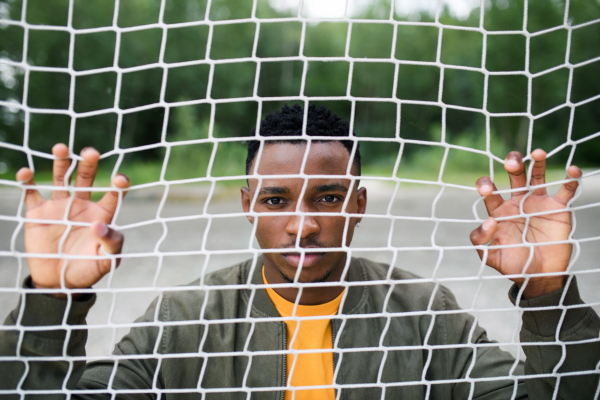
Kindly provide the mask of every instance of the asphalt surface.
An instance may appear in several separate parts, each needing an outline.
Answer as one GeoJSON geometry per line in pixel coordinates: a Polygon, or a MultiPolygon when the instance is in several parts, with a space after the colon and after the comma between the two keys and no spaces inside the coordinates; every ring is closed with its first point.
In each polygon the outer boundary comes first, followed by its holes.
{"type": "MultiPolygon", "coordinates": [[[[470,248],[469,232],[477,226],[473,221],[473,205],[479,197],[474,191],[446,188],[440,196],[439,187],[413,185],[401,188],[392,200],[393,187],[383,183],[362,181],[368,189],[368,214],[385,215],[391,202],[390,214],[398,216],[430,218],[434,209],[436,217],[463,220],[458,222],[440,222],[438,226],[431,220],[399,220],[393,223],[387,218],[365,218],[354,236],[353,248],[368,248],[368,251],[355,251],[353,255],[390,263],[397,249],[395,265],[426,278],[439,279],[454,292],[460,305],[474,313],[490,337],[504,344],[504,348],[516,355],[520,316],[508,300],[507,293],[511,283],[490,268],[483,267],[475,251],[470,248]],[[465,246],[465,249],[448,249],[447,246],[465,246]]],[[[192,185],[173,190],[159,214],[161,188],[132,191],[124,201],[117,220],[126,237],[124,252],[128,256],[113,275],[102,280],[94,287],[114,290],[101,292],[87,319],[89,326],[88,355],[99,356],[110,353],[117,340],[130,329],[127,325],[141,315],[161,290],[190,282],[205,273],[228,266],[251,257],[251,251],[234,254],[212,254],[208,260],[202,255],[180,255],[173,252],[199,251],[202,247],[207,225],[207,218],[165,222],[167,229],[155,218],[188,217],[202,215],[205,204],[207,188],[192,185]]],[[[213,218],[205,242],[205,249],[223,251],[248,249],[250,243],[257,245],[251,238],[251,226],[244,216],[213,218]]],[[[600,266],[600,240],[580,242],[579,255],[572,269],[577,275],[582,298],[600,312],[600,266]]],[[[584,180],[583,191],[573,206],[596,205],[575,212],[576,224],[575,239],[600,238],[600,174],[584,180]]],[[[0,312],[5,315],[17,304],[20,283],[28,273],[25,262],[21,267],[14,256],[0,257],[0,312]]],[[[214,215],[242,212],[238,192],[223,189],[210,201],[206,211],[214,215]]],[[[0,186],[0,215],[15,216],[18,208],[19,190],[0,186]]],[[[11,239],[15,233],[16,223],[0,220],[0,251],[10,250],[11,239]]],[[[23,250],[22,231],[15,235],[17,250],[23,250]]],[[[487,216],[480,202],[476,208],[481,217],[487,216]]]]}

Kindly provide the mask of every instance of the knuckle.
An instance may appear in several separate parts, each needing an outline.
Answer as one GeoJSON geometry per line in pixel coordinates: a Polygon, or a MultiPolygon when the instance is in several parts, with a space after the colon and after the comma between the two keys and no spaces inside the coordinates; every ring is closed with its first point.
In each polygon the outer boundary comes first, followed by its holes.
{"type": "Polygon", "coordinates": [[[545,178],[545,174],[543,173],[538,172],[534,174],[532,174],[532,180],[544,180],[545,178]]]}
{"type": "Polygon", "coordinates": [[[95,177],[95,173],[93,170],[89,169],[83,169],[79,171],[78,172],[78,177],[85,180],[93,179],[95,177]]]}
{"type": "Polygon", "coordinates": [[[70,164],[69,160],[65,159],[60,159],[55,161],[54,169],[54,173],[58,175],[64,175],[64,174],[70,165],[70,164]]]}

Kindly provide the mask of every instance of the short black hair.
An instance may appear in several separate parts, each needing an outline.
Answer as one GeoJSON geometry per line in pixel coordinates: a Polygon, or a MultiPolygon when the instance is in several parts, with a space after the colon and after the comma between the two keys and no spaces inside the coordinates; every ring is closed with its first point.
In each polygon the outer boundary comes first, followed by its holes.
{"type": "MultiPolygon", "coordinates": [[[[345,140],[341,138],[355,136],[350,130],[350,124],[323,106],[318,107],[312,103],[308,109],[306,132],[307,136],[339,137],[341,140],[316,140],[312,142],[340,142],[351,156],[355,140],[345,140]]],[[[280,111],[270,113],[261,121],[259,135],[265,137],[292,136],[301,136],[304,117],[304,109],[297,104],[291,107],[286,104],[280,111]]],[[[250,140],[248,144],[246,164],[246,175],[248,175],[260,147],[260,140],[250,140]]],[[[356,141],[356,149],[353,161],[353,165],[356,169],[358,176],[361,176],[361,160],[358,141],[356,141]]],[[[284,139],[282,140],[267,140],[265,144],[283,143],[302,144],[307,142],[303,139],[284,139]]],[[[256,137],[256,130],[252,128],[251,135],[256,137]]]]}

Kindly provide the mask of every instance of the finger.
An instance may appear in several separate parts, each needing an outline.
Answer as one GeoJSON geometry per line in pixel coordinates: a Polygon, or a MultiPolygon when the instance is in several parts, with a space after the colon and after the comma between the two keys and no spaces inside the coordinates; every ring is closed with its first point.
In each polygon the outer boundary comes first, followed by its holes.
{"type": "Polygon", "coordinates": [[[122,233],[116,230],[109,228],[104,222],[96,221],[92,223],[90,228],[97,240],[101,246],[98,251],[98,255],[102,255],[102,249],[109,254],[120,254],[121,252],[124,240],[124,237],[122,233]]]}
{"type": "MultiPolygon", "coordinates": [[[[59,187],[64,187],[66,183],[64,179],[70,165],[69,152],[68,147],[62,143],[55,144],[52,149],[52,154],[56,157],[53,163],[53,185],[59,187]]],[[[64,190],[54,190],[51,196],[52,199],[68,198],[68,191],[64,190]]]]}
{"type": "MultiPolygon", "coordinates": [[[[107,211],[112,215],[115,211],[118,204],[119,198],[119,191],[109,191],[96,203],[107,211]]],[[[130,182],[127,176],[123,174],[117,174],[113,179],[112,183],[114,187],[121,189],[126,189],[130,186],[130,182]]],[[[127,192],[123,192],[123,197],[124,197],[127,192]]]]}
{"type": "MultiPolygon", "coordinates": [[[[487,243],[492,240],[492,239],[497,227],[497,222],[494,218],[490,217],[485,221],[477,228],[470,233],[470,239],[473,245],[482,245],[487,243]]],[[[482,249],[476,249],[481,259],[484,253],[482,249]]]]}
{"type": "MultiPolygon", "coordinates": [[[[97,170],[98,161],[100,155],[98,151],[93,148],[89,147],[83,149],[81,153],[83,160],[78,163],[75,187],[91,187],[93,183],[97,170]]],[[[90,191],[85,191],[83,192],[77,192],[76,197],[86,200],[90,199],[90,191]]]]}
{"type": "MultiPolygon", "coordinates": [[[[45,201],[37,189],[31,188],[27,188],[25,195],[25,203],[28,210],[36,207],[40,205],[45,201]]],[[[24,183],[28,185],[34,186],[35,182],[33,178],[33,172],[28,168],[24,167],[19,170],[16,174],[16,180],[19,182],[24,183]]]]}
{"type": "MultiPolygon", "coordinates": [[[[508,154],[505,160],[504,166],[509,175],[510,184],[512,189],[522,188],[526,186],[526,171],[525,166],[522,159],[522,155],[518,152],[514,151],[508,154]]],[[[527,192],[525,191],[520,191],[511,193],[511,198],[522,196],[527,192]]]]}
{"type": "Polygon", "coordinates": [[[498,194],[492,194],[492,192],[497,191],[496,187],[489,177],[480,177],[476,183],[477,190],[481,196],[484,196],[484,203],[489,214],[490,213],[503,204],[504,202],[503,198],[498,194]]]}
{"type": "MultiPolygon", "coordinates": [[[[546,152],[541,149],[535,149],[531,154],[534,164],[532,170],[531,182],[531,186],[543,185],[545,182],[546,152]]],[[[546,187],[541,187],[543,188],[538,188],[533,191],[533,195],[546,195],[546,187]]]]}
{"type": "MultiPolygon", "coordinates": [[[[572,181],[566,183],[562,185],[557,194],[554,196],[555,200],[565,205],[572,199],[576,192],[577,188],[579,184],[578,181],[572,181]]],[[[567,179],[573,178],[577,179],[581,177],[582,173],[580,169],[575,166],[570,166],[567,170],[567,179]]]]}

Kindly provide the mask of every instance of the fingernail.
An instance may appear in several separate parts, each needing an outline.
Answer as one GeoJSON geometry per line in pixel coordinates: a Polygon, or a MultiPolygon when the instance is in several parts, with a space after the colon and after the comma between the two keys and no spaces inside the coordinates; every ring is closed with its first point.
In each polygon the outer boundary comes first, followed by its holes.
{"type": "Polygon", "coordinates": [[[86,152],[88,155],[88,157],[94,156],[95,157],[100,155],[100,154],[95,148],[91,147],[87,147],[83,149],[82,150],[80,154],[82,157],[86,157],[86,152]]]}
{"type": "Polygon", "coordinates": [[[517,168],[519,167],[519,163],[514,159],[510,159],[506,161],[506,166],[512,168],[517,168]]]}
{"type": "Polygon", "coordinates": [[[486,192],[484,193],[491,192],[489,193],[493,192],[493,190],[492,186],[488,185],[489,184],[485,184],[480,186],[480,192],[486,192]]]}
{"type": "Polygon", "coordinates": [[[488,231],[491,228],[493,224],[493,220],[490,218],[489,218],[482,224],[482,228],[484,231],[488,231]]]}
{"type": "Polygon", "coordinates": [[[130,183],[130,181],[128,177],[124,174],[119,173],[119,174],[116,175],[115,178],[119,177],[125,180],[127,182],[125,183],[130,183]]]}
{"type": "Polygon", "coordinates": [[[94,229],[96,231],[97,235],[101,237],[105,236],[108,232],[108,230],[109,230],[107,225],[101,222],[95,224],[94,229]]]}

